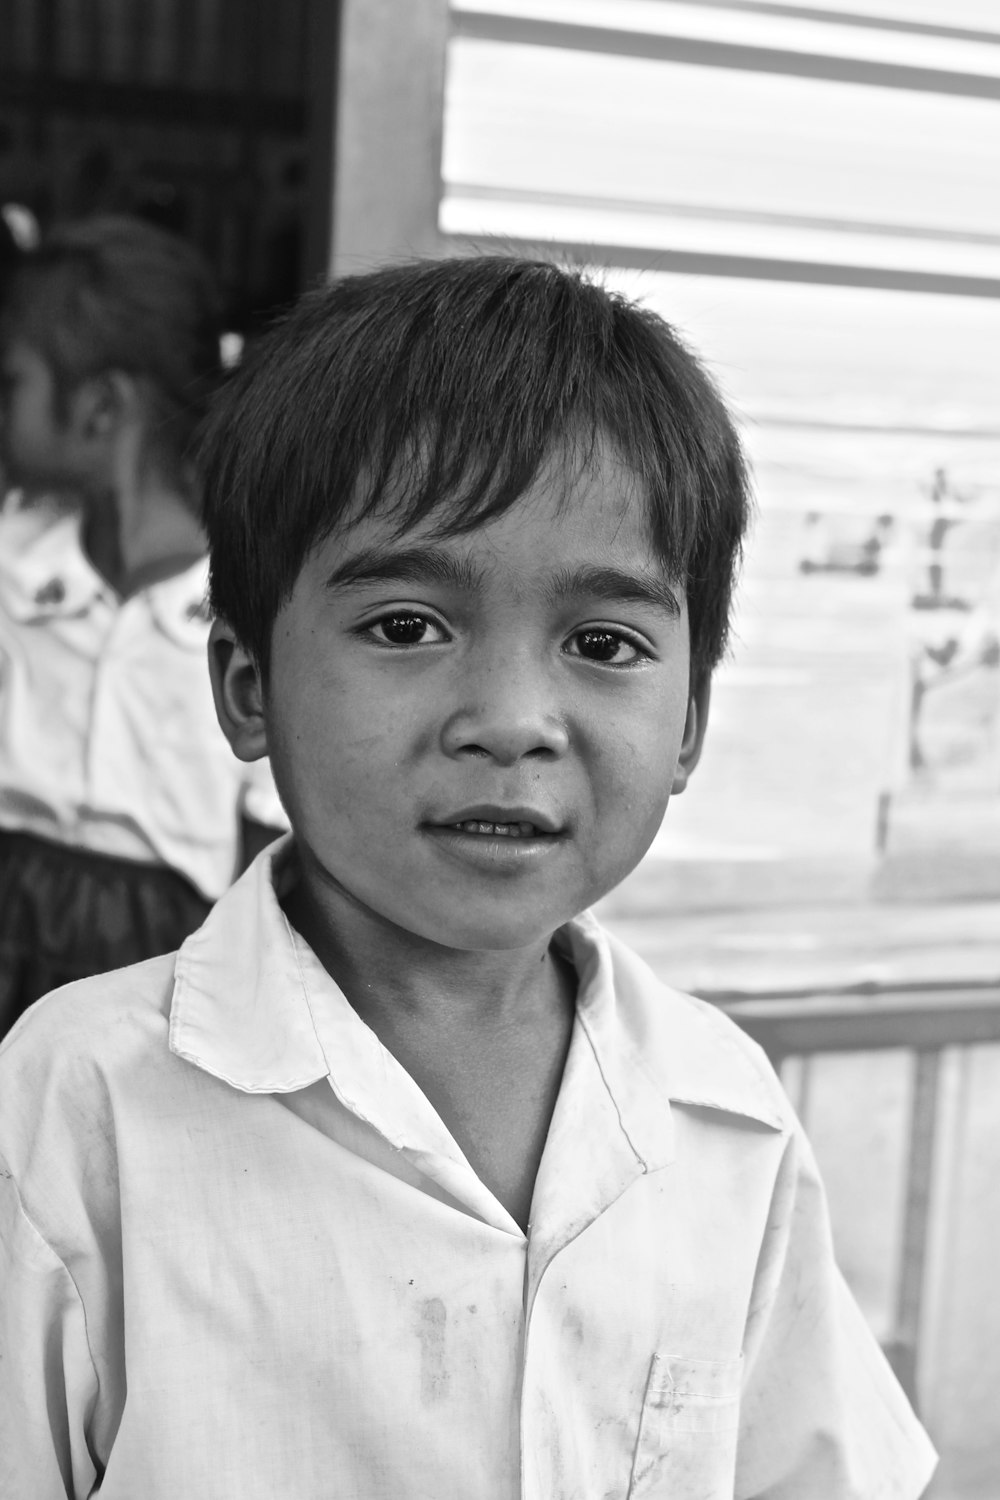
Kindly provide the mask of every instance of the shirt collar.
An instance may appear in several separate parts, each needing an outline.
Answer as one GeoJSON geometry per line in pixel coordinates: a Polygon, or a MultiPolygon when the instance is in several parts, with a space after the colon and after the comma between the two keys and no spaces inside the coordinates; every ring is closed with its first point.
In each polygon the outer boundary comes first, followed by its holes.
{"type": "Polygon", "coordinates": [[[638,955],[611,934],[588,911],[562,930],[580,979],[578,1011],[635,1151],[649,1168],[662,1158],[663,1101],[722,1111],[780,1130],[786,1125],[779,1084],[759,1048],[713,1005],[665,986],[638,955]]]}
{"type": "Polygon", "coordinates": [[[40,621],[83,613],[99,600],[114,604],[114,592],[88,561],[80,540],[80,519],[77,513],[59,512],[41,503],[10,512],[3,519],[3,546],[0,550],[0,595],[6,611],[18,621],[40,621]]]}
{"type": "MultiPolygon", "coordinates": [[[[244,1092],[289,1092],[329,1076],[343,1098],[343,1081],[334,1051],[348,1044],[366,1070],[382,1066],[371,1049],[381,1047],[284,916],[276,893],[287,876],[291,834],[271,845],[216,904],[203,926],[185,941],[176,960],[169,1044],[174,1053],[244,1092]]],[[[636,955],[605,932],[593,915],[585,914],[563,928],[559,936],[579,975],[578,1015],[634,1153],[647,1170],[666,1161],[665,1142],[670,1142],[669,1101],[737,1114],[777,1129],[784,1125],[777,1084],[756,1048],[716,1008],[664,987],[636,955]]]]}
{"type": "MultiPolygon", "coordinates": [[[[0,548],[0,600],[11,617],[23,622],[69,617],[82,614],[100,601],[113,609],[122,606],[113,589],[92,565],[82,545],[80,513],[54,510],[51,506],[40,503],[9,512],[3,518],[3,544],[0,548]]],[[[191,650],[203,651],[210,617],[207,601],[208,557],[198,559],[186,569],[140,590],[158,627],[177,644],[191,650]]]]}
{"type": "Polygon", "coordinates": [[[191,650],[203,651],[211,617],[207,600],[209,571],[208,558],[199,559],[183,571],[150,585],[143,591],[148,599],[150,611],[159,628],[176,644],[191,650]]]}
{"type": "Polygon", "coordinates": [[[246,1093],[279,1093],[300,1089],[328,1075],[328,1066],[313,1025],[293,937],[274,890],[292,841],[290,835],[269,846],[212,909],[203,925],[185,940],[177,955],[168,1041],[172,1052],[246,1093]]]}

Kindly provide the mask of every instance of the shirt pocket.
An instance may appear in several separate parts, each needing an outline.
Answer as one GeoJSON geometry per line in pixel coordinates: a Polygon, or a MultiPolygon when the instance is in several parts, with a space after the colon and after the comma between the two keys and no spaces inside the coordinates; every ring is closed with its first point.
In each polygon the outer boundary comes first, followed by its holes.
{"type": "Polygon", "coordinates": [[[669,1500],[675,1496],[697,1495],[699,1500],[733,1500],[743,1355],[733,1359],[712,1360],[657,1354],[653,1356],[643,1404],[629,1490],[628,1500],[669,1500]]]}

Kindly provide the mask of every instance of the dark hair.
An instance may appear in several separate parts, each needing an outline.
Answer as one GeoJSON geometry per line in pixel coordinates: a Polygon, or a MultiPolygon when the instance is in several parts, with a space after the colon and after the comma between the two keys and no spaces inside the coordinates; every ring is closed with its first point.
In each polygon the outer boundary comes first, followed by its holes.
{"type": "Polygon", "coordinates": [[[4,213],[0,211],[0,300],[5,295],[7,283],[20,263],[23,253],[18,244],[13,231],[8,223],[4,213]]]}
{"type": "Polygon", "coordinates": [[[263,338],[221,393],[205,435],[202,453],[213,606],[266,671],[272,627],[310,551],[342,522],[383,507],[398,519],[399,534],[433,512],[440,512],[442,535],[464,533],[507,511],[523,495],[548,457],[561,448],[587,461],[598,441],[608,442],[635,478],[648,507],[651,539],[669,577],[687,586],[694,673],[709,672],[724,652],[733,582],[749,510],[748,483],[740,443],[726,408],[705,370],[662,319],[572,271],[547,263],[502,256],[406,263],[310,292],[263,338]]]}
{"type": "Polygon", "coordinates": [[[220,375],[221,306],[211,270],[193,245],[141,220],[125,216],[99,216],[52,231],[35,250],[27,251],[14,271],[0,322],[0,338],[21,338],[43,355],[53,375],[57,414],[66,415],[68,396],[83,380],[111,369],[147,379],[151,407],[147,443],[159,463],[171,473],[179,473],[220,375]]]}

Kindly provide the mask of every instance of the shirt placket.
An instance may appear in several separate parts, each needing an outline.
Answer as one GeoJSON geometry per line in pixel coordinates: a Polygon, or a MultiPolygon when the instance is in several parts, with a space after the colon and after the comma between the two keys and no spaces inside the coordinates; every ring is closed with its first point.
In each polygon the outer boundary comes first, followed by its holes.
{"type": "Polygon", "coordinates": [[[649,1171],[665,1165],[672,1156],[672,1134],[667,1125],[655,1153],[641,1154],[625,1127],[627,1093],[610,1087],[606,1075],[607,1057],[599,1061],[590,1032],[578,1013],[569,1057],[535,1188],[529,1233],[524,1296],[525,1322],[521,1404],[521,1468],[522,1500],[546,1500],[573,1482],[559,1467],[573,1447],[574,1387],[582,1360],[602,1358],[600,1344],[586,1345],[587,1318],[572,1274],[565,1269],[567,1246],[580,1244],[590,1227],[649,1171]],[[575,1325],[581,1331],[579,1348],[566,1331],[575,1325]]]}
{"type": "Polygon", "coordinates": [[[84,749],[84,784],[81,812],[108,811],[118,806],[121,800],[123,759],[121,752],[121,727],[118,701],[121,649],[134,622],[134,600],[118,604],[103,592],[94,604],[95,625],[100,621],[95,653],[84,749]]]}

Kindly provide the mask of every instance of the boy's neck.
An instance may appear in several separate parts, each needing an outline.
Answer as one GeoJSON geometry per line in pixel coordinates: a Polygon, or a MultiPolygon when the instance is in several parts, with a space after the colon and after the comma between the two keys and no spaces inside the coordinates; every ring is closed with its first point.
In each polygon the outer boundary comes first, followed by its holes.
{"type": "Polygon", "coordinates": [[[351,912],[343,922],[312,898],[303,881],[290,889],[281,902],[291,923],[307,942],[361,1017],[380,1035],[382,1027],[432,1027],[439,1023],[451,1026],[499,1026],[522,1021],[529,1012],[565,1005],[567,984],[565,967],[555,960],[548,936],[523,950],[470,951],[447,948],[394,927],[390,935],[372,915],[351,912]]]}
{"type": "Polygon", "coordinates": [[[547,938],[523,951],[470,952],[445,949],[394,929],[392,937],[370,918],[344,922],[351,940],[345,943],[327,913],[319,912],[301,883],[284,896],[282,904],[293,926],[302,934],[362,1019],[421,1089],[477,1174],[524,1232],[528,1229],[536,1177],[562,1081],[575,1014],[576,975],[547,938]]]}

